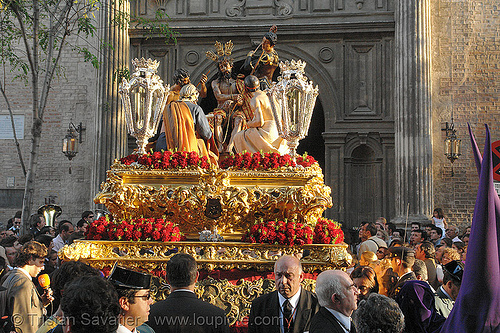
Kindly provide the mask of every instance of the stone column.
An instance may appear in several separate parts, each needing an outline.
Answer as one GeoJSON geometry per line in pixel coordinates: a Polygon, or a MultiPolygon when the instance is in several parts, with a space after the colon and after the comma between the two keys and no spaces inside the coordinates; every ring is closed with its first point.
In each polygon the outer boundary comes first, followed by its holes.
{"type": "Polygon", "coordinates": [[[118,26],[114,21],[119,11],[129,13],[129,1],[118,2],[110,1],[100,11],[100,16],[101,39],[110,45],[102,51],[100,61],[101,61],[98,80],[97,109],[95,120],[96,132],[96,141],[93,173],[92,178],[92,195],[95,196],[100,191],[100,183],[105,181],[106,173],[115,158],[119,158],[127,155],[127,132],[124,113],[121,106],[121,102],[118,93],[118,82],[114,77],[117,70],[129,66],[129,44],[128,29],[118,26]]]}
{"type": "Polygon", "coordinates": [[[431,64],[430,41],[430,0],[397,0],[396,4],[395,19],[395,65],[395,152],[396,174],[396,217],[393,222],[404,223],[407,215],[407,209],[409,206],[409,221],[427,221],[432,211],[432,157],[431,134],[431,79],[430,74],[431,64]]]}

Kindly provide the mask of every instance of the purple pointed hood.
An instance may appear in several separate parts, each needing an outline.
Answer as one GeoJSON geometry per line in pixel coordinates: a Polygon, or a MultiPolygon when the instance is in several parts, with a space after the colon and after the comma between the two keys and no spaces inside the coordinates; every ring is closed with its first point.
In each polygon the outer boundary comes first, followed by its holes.
{"type": "Polygon", "coordinates": [[[500,332],[500,200],[494,188],[490,132],[486,124],[486,139],[484,151],[482,158],[473,135],[469,127],[474,155],[477,168],[480,175],[479,187],[474,212],[464,272],[460,290],[453,309],[442,328],[441,333],[481,332],[485,333],[494,332],[500,332]]]}

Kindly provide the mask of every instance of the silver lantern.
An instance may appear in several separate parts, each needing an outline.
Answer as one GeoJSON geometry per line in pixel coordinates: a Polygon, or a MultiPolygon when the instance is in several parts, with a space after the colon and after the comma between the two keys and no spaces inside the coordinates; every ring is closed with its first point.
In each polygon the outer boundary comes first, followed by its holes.
{"type": "Polygon", "coordinates": [[[296,156],[296,149],[300,140],[306,136],[309,129],[310,124],[316,99],[319,94],[318,87],[314,87],[312,82],[307,79],[304,70],[306,62],[299,60],[280,62],[281,75],[278,79],[267,92],[270,99],[273,113],[280,136],[287,141],[289,149],[289,154],[294,157],[296,156]]]}
{"type": "Polygon", "coordinates": [[[142,154],[147,153],[145,149],[149,138],[155,134],[161,118],[163,109],[165,106],[170,88],[170,85],[163,86],[163,82],[157,74],[156,75],[159,62],[155,60],[141,58],[140,60],[134,59],[132,62],[135,68],[130,80],[123,79],[119,87],[119,91],[126,116],[126,120],[129,133],[136,138],[138,148],[136,154],[142,154]]]}

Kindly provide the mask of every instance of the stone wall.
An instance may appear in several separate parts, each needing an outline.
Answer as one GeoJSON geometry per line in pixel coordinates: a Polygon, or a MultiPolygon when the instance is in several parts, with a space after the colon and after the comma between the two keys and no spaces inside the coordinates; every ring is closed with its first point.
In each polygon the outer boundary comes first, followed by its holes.
{"type": "Polygon", "coordinates": [[[498,17],[500,13],[500,0],[440,0],[432,2],[432,42],[433,118],[432,125],[433,147],[434,201],[435,207],[442,207],[449,222],[464,225],[471,223],[475,202],[478,180],[467,129],[467,121],[471,125],[481,151],[483,151],[485,134],[484,123],[489,125],[493,141],[500,140],[500,73],[499,66],[500,46],[498,17]],[[462,139],[462,154],[453,165],[444,157],[444,145],[445,133],[441,130],[451,119],[452,111],[458,138],[462,139]]]}
{"type": "MultiPolygon", "coordinates": [[[[44,116],[33,203],[33,212],[50,197],[63,208],[63,213],[59,219],[68,219],[76,223],[83,211],[92,208],[93,195],[90,191],[90,181],[93,170],[93,161],[96,132],[95,127],[97,72],[91,64],[83,62],[82,58],[67,48],[61,60],[61,72],[54,80],[44,116]],[[77,125],[81,122],[86,129],[83,133],[83,142],[76,157],[70,162],[62,153],[62,140],[66,134],[70,121],[77,125]],[[73,171],[69,175],[70,165],[73,171]]],[[[29,163],[29,151],[31,147],[32,97],[30,86],[25,86],[22,82],[14,80],[13,74],[6,71],[6,90],[15,114],[24,115],[24,139],[19,140],[25,165],[29,163]]],[[[10,190],[23,191],[25,181],[13,139],[2,139],[0,143],[1,156],[0,189],[7,197],[11,194],[10,190]],[[15,180],[12,185],[12,176],[15,180]]],[[[0,206],[0,223],[5,224],[17,210],[21,210],[21,205],[8,207],[5,196],[0,206]]],[[[0,115],[9,115],[3,96],[0,100],[0,115]]],[[[73,38],[70,43],[88,46],[92,41],[77,40],[73,38]]]]}

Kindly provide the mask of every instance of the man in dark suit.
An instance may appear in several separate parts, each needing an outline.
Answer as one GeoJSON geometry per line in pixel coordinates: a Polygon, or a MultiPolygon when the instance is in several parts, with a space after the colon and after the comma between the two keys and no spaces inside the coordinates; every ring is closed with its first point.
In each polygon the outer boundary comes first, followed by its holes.
{"type": "Polygon", "coordinates": [[[318,275],[316,282],[316,293],[321,307],[318,313],[313,317],[311,322],[310,333],[355,333],[356,331],[350,317],[357,308],[357,299],[360,292],[347,273],[339,270],[327,270],[318,275]]]}
{"type": "Polygon", "coordinates": [[[248,333],[301,333],[309,331],[311,319],[319,309],[317,298],[313,293],[302,288],[300,284],[303,279],[303,273],[300,260],[293,256],[283,256],[276,261],[274,269],[276,286],[276,291],[261,296],[252,302],[249,318],[249,328],[248,333]]]}
{"type": "Polygon", "coordinates": [[[195,284],[199,276],[195,259],[191,255],[180,253],[172,257],[167,264],[166,271],[168,281],[171,287],[171,294],[164,300],[156,303],[151,306],[148,324],[156,333],[229,333],[229,328],[227,318],[223,310],[207,302],[198,299],[194,292],[195,284]]]}
{"type": "Polygon", "coordinates": [[[399,278],[393,291],[388,296],[395,299],[396,296],[405,282],[411,280],[417,280],[415,273],[411,269],[415,262],[415,253],[413,249],[405,247],[391,247],[389,249],[390,253],[391,265],[394,272],[398,274],[399,278]]]}

